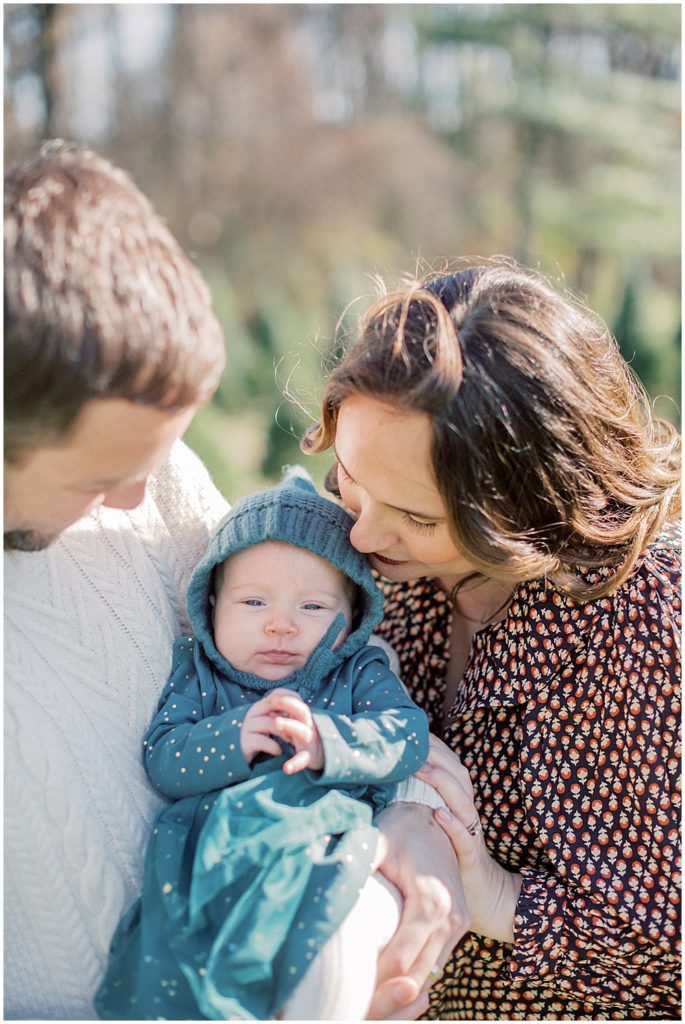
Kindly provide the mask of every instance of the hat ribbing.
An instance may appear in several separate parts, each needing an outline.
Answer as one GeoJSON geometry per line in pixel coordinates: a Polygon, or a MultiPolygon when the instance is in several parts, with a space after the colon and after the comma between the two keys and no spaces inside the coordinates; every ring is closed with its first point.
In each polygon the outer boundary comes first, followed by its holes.
{"type": "Polygon", "coordinates": [[[351,545],[349,536],[354,520],[340,507],[318,493],[309,475],[299,467],[289,467],[279,484],[241,499],[224,517],[204,556],[192,576],[188,590],[188,610],[195,632],[215,659],[221,658],[213,643],[209,603],[214,569],[232,555],[254,545],[268,541],[281,541],[312,552],[333,565],[359,586],[361,595],[358,626],[339,648],[340,654],[345,656],[366,643],[373,629],[382,620],[383,598],[372,577],[366,557],[351,545]]]}

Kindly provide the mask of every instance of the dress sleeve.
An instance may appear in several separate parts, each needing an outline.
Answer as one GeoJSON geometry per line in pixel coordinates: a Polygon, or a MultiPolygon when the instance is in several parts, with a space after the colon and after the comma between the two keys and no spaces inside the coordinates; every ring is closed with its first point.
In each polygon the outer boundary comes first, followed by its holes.
{"type": "Polygon", "coordinates": [[[251,775],[251,770],[240,749],[240,727],[248,708],[217,711],[215,695],[200,683],[193,656],[194,640],[190,637],[181,637],[175,644],[171,674],[160,699],[157,711],[147,732],[144,743],[146,771],[157,790],[173,799],[204,793],[243,781],[251,775]]]}
{"type": "Polygon", "coordinates": [[[594,622],[590,643],[543,705],[524,716],[523,731],[536,740],[522,769],[528,817],[542,843],[549,867],[522,870],[523,884],[515,918],[515,941],[511,963],[512,979],[548,976],[556,987],[624,1006],[628,1001],[648,1017],[663,1016],[667,1007],[679,1016],[680,826],[680,746],[679,593],[663,575],[643,573],[630,589],[605,602],[594,622]]]}
{"type": "Polygon", "coordinates": [[[353,687],[352,714],[335,714],[328,711],[314,711],[313,715],[321,736],[325,757],[325,768],[317,780],[323,785],[348,785],[397,782],[409,776],[423,764],[428,754],[428,723],[425,715],[410,699],[398,678],[390,671],[385,653],[379,648],[367,647],[356,660],[349,685],[353,687]]]}

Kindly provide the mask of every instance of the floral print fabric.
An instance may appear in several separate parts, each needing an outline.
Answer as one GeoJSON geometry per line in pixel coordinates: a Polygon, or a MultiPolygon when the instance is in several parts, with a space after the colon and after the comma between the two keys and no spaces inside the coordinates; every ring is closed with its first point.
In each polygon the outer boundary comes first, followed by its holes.
{"type": "MultiPolygon", "coordinates": [[[[385,618],[379,632],[398,651],[402,678],[415,701],[428,713],[432,731],[449,743],[469,769],[487,846],[499,863],[524,876],[511,946],[468,932],[432,992],[428,1019],[680,1019],[680,743],[680,555],[671,541],[650,547],[628,581],[611,596],[584,604],[560,594],[542,581],[525,582],[516,591],[504,619],[477,632],[450,715],[443,715],[451,622],[451,600],[430,580],[399,584],[380,582],[385,595],[385,618]]],[[[609,574],[608,569],[588,574],[590,583],[609,574]]]]}

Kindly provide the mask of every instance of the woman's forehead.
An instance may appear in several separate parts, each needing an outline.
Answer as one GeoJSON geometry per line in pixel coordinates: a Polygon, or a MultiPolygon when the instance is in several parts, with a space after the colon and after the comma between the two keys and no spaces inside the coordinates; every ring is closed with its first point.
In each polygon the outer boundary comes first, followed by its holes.
{"type": "Polygon", "coordinates": [[[352,396],[340,404],[336,428],[335,451],[343,470],[357,483],[381,502],[421,516],[437,515],[442,509],[442,500],[435,481],[432,460],[432,424],[427,414],[400,409],[366,396],[352,396]]]}

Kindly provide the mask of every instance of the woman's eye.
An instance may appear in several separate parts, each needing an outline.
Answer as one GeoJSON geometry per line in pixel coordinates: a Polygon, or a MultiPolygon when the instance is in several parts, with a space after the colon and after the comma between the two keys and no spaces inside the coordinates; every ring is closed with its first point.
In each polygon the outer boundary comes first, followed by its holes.
{"type": "Polygon", "coordinates": [[[438,524],[430,521],[418,519],[408,513],[406,513],[403,518],[407,522],[415,529],[419,532],[431,532],[435,530],[438,524]]]}
{"type": "Polygon", "coordinates": [[[356,487],[357,483],[349,474],[340,463],[336,463],[338,488],[339,492],[342,483],[347,487],[356,487]]]}

